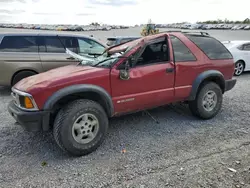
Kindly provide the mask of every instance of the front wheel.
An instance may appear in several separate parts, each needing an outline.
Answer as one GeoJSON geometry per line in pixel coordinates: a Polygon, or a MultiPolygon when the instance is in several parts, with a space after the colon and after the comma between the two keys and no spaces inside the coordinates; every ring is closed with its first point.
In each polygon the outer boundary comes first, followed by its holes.
{"type": "Polygon", "coordinates": [[[54,124],[53,131],[54,139],[61,149],[65,151],[74,156],[81,156],[86,155],[96,150],[100,146],[104,139],[108,129],[108,118],[102,106],[95,102],[90,100],[80,99],[82,100],[77,100],[72,102],[65,107],[60,110],[56,117],[54,124]]]}
{"type": "Polygon", "coordinates": [[[220,111],[222,106],[223,96],[221,88],[215,83],[214,82],[210,82],[206,84],[202,86],[202,87],[198,93],[195,100],[189,102],[189,107],[193,115],[194,115],[202,119],[210,119],[217,115],[219,111],[220,111]]]}

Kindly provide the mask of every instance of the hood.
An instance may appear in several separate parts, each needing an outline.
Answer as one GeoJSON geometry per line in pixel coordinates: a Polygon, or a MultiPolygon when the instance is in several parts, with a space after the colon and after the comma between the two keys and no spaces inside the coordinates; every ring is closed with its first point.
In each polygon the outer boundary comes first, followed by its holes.
{"type": "Polygon", "coordinates": [[[18,82],[14,87],[19,90],[26,92],[35,87],[38,88],[42,88],[47,87],[54,83],[58,81],[62,81],[63,80],[74,76],[80,73],[82,74],[82,72],[86,73],[91,72],[98,70],[98,68],[89,66],[84,66],[68,65],[70,66],[66,66],[53,69],[46,72],[41,73],[36,75],[25,78],[18,82]]]}

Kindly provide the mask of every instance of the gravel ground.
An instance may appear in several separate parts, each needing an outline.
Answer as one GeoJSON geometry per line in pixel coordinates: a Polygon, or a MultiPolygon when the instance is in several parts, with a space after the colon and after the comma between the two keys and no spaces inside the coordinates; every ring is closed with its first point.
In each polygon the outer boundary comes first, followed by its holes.
{"type": "Polygon", "coordinates": [[[238,187],[250,187],[250,131],[249,124],[250,118],[249,114],[250,108],[250,74],[246,73],[239,77],[236,87],[224,95],[223,109],[214,119],[206,121],[199,120],[193,117],[186,106],[181,104],[171,105],[150,110],[151,115],[155,117],[160,123],[156,124],[149,116],[141,112],[135,114],[112,119],[110,123],[110,129],[107,138],[98,150],[90,155],[78,158],[73,158],[62,153],[53,140],[51,133],[33,133],[25,132],[21,127],[17,125],[7,112],[7,106],[10,99],[10,92],[8,88],[0,88],[0,165],[0,187],[66,187],[115,187],[119,188],[126,187],[188,187],[192,188],[201,187],[221,187],[225,188],[238,187]],[[122,152],[123,148],[127,152],[122,152]]]}

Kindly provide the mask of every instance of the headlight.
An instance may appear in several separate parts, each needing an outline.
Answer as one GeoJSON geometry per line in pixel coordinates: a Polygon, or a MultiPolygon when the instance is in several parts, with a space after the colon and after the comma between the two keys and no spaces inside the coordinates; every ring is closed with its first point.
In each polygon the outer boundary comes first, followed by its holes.
{"type": "Polygon", "coordinates": [[[19,97],[20,101],[20,105],[25,108],[28,109],[33,109],[34,107],[34,106],[31,99],[27,96],[21,96],[19,97]]]}
{"type": "Polygon", "coordinates": [[[12,92],[11,94],[14,99],[16,105],[20,108],[24,110],[34,111],[38,110],[38,108],[32,96],[32,95],[29,94],[15,89],[13,88],[12,87],[12,92]]]}

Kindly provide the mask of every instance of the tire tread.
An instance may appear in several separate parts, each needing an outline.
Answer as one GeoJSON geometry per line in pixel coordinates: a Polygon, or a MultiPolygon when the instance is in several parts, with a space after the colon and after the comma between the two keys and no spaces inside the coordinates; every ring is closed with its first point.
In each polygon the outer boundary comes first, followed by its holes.
{"type": "MultiPolygon", "coordinates": [[[[203,84],[199,91],[198,92],[195,100],[189,102],[189,107],[192,114],[197,117],[203,119],[210,119],[217,115],[220,109],[216,111],[213,115],[209,116],[206,116],[202,110],[199,110],[199,101],[200,95],[201,93],[209,88],[213,88],[219,91],[219,90],[221,91],[221,95],[216,97],[223,97],[222,94],[222,92],[220,86],[214,82],[208,82],[204,84],[203,84]]],[[[221,99],[222,101],[222,98],[221,99]]]]}
{"type": "MultiPolygon", "coordinates": [[[[64,121],[69,115],[70,111],[71,111],[76,108],[78,108],[82,106],[87,106],[90,108],[96,108],[104,114],[106,115],[105,111],[104,110],[100,104],[94,101],[86,99],[80,99],[69,103],[69,104],[60,110],[56,116],[54,123],[53,130],[53,136],[58,146],[65,152],[70,152],[64,147],[60,134],[61,127],[64,121]]],[[[99,143],[96,147],[89,149],[90,151],[85,152],[85,154],[87,154],[91,152],[97,148],[100,144],[99,143]]],[[[78,153],[80,154],[73,154],[76,155],[81,156],[82,154],[78,153]]],[[[100,143],[102,142],[100,141],[99,141],[100,143]]],[[[107,119],[108,121],[108,118],[107,119]]]]}

